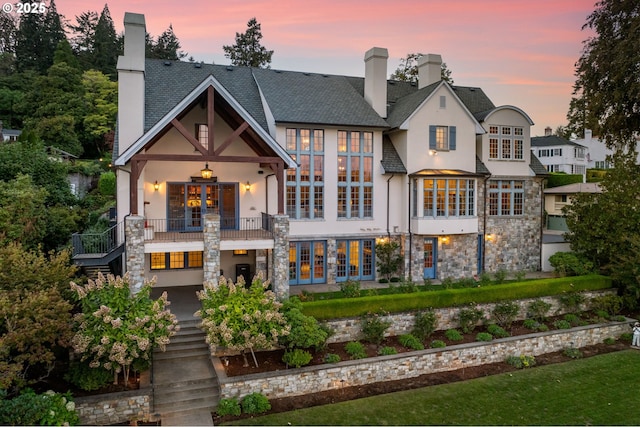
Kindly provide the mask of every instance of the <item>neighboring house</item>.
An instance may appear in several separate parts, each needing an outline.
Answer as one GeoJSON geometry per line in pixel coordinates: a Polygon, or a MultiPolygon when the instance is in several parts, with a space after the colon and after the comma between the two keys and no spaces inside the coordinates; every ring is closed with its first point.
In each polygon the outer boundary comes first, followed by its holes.
{"type": "Polygon", "coordinates": [[[586,182],[586,171],[588,164],[586,147],[575,142],[550,134],[550,128],[546,128],[548,134],[543,137],[531,137],[531,149],[545,167],[550,172],[563,172],[569,174],[583,175],[583,182],[586,182]]]}
{"type": "Polygon", "coordinates": [[[602,193],[599,183],[574,183],[566,185],[544,189],[545,207],[545,211],[547,215],[546,226],[546,230],[555,230],[564,232],[569,231],[565,220],[565,216],[562,211],[564,207],[570,205],[575,194],[582,193],[602,193]]]}
{"type": "Polygon", "coordinates": [[[0,119],[0,139],[4,142],[13,142],[17,141],[22,132],[21,130],[11,129],[4,128],[3,125],[2,121],[0,119]]]}
{"type": "Polygon", "coordinates": [[[597,138],[593,137],[592,131],[588,129],[585,129],[585,137],[582,139],[578,139],[572,140],[576,143],[586,147],[587,151],[586,160],[587,158],[587,168],[604,169],[608,169],[612,167],[611,158],[613,154],[613,150],[607,148],[605,144],[597,138]]]}
{"type": "Polygon", "coordinates": [[[526,113],[515,106],[495,106],[480,88],[452,86],[440,79],[441,55],[424,55],[419,62],[419,84],[387,80],[387,49],[373,48],[365,53],[365,78],[161,60],[144,60],[146,26],[143,15],[125,14],[125,48],[118,62],[119,92],[118,132],[114,148],[118,193],[118,223],[124,223],[124,264],[135,288],[146,277],[157,276],[159,287],[216,283],[220,275],[234,279],[241,274],[248,278],[258,271],[266,272],[277,295],[288,295],[289,286],[377,279],[375,243],[392,238],[400,243],[405,261],[401,275],[414,280],[470,277],[479,272],[541,270],[543,167],[531,151],[530,129],[533,123],[526,113]]]}

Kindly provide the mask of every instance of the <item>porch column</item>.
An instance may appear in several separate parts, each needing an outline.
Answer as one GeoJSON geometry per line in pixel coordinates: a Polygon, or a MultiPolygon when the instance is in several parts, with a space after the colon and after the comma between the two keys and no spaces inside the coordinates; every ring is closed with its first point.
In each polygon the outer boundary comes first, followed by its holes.
{"type": "Polygon", "coordinates": [[[275,215],[273,218],[273,234],[274,238],[273,261],[273,275],[271,283],[274,292],[279,300],[283,300],[289,297],[289,219],[287,215],[275,215]]]}
{"type": "Polygon", "coordinates": [[[204,217],[203,237],[204,241],[203,265],[204,279],[204,286],[210,286],[214,288],[218,287],[219,280],[220,260],[220,215],[217,214],[207,213],[204,217]]]}
{"type": "Polygon", "coordinates": [[[337,265],[337,242],[335,238],[327,238],[327,250],[326,263],[327,267],[326,276],[326,280],[328,285],[336,285],[337,265]]]}
{"type": "Polygon", "coordinates": [[[135,295],[140,291],[144,283],[145,277],[144,231],[144,217],[136,215],[125,217],[125,239],[126,261],[125,270],[129,276],[129,285],[131,294],[135,295]]]}

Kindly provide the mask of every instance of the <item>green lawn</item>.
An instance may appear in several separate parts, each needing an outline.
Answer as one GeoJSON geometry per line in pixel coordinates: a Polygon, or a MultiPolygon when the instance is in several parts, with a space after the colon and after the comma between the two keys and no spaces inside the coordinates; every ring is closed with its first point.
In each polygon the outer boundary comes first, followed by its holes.
{"type": "Polygon", "coordinates": [[[640,425],[640,350],[627,350],[564,363],[522,370],[507,374],[493,376],[456,383],[400,392],[329,405],[241,420],[237,425],[600,425],[640,425]]]}

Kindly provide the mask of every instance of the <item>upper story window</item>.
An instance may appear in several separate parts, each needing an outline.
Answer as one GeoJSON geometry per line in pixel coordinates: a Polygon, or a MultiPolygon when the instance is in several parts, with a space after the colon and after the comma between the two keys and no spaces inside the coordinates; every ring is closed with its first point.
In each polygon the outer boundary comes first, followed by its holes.
{"type": "Polygon", "coordinates": [[[150,269],[153,270],[178,269],[195,268],[203,268],[203,252],[199,251],[193,252],[180,252],[158,253],[150,253],[150,269]]]}
{"type": "Polygon", "coordinates": [[[337,200],[338,218],[370,218],[374,215],[372,211],[373,203],[373,132],[347,131],[338,131],[338,196],[337,200]]]}
{"type": "Polygon", "coordinates": [[[489,158],[499,160],[524,160],[524,128],[520,127],[502,126],[493,125],[489,127],[489,158]]]}
{"type": "Polygon", "coordinates": [[[539,149],[538,152],[538,157],[547,157],[562,156],[562,148],[555,148],[553,149],[539,149]]]}
{"type": "MultiPolygon", "coordinates": [[[[423,190],[423,196],[422,217],[466,217],[475,215],[475,180],[471,179],[426,179],[422,180],[423,190]]],[[[414,179],[414,216],[418,215],[417,200],[417,185],[420,181],[414,179]]]]}
{"type": "Polygon", "coordinates": [[[286,130],[286,150],[297,162],[299,166],[297,169],[288,169],[286,187],[286,209],[290,218],[303,219],[313,219],[324,218],[324,130],[299,129],[290,128],[286,130]]]}
{"type": "Polygon", "coordinates": [[[580,159],[584,159],[585,157],[585,152],[584,148],[579,147],[575,147],[577,148],[574,148],[574,157],[580,159]]]}
{"type": "Polygon", "coordinates": [[[498,216],[519,216],[523,215],[524,199],[524,181],[520,180],[489,180],[489,215],[498,216]]]}
{"type": "Polygon", "coordinates": [[[208,149],[208,125],[206,124],[197,123],[195,126],[196,128],[196,138],[201,144],[205,149],[208,149]]]}
{"type": "Polygon", "coordinates": [[[454,150],[456,149],[456,126],[439,126],[431,125],[429,128],[429,150],[445,151],[454,150]]]}

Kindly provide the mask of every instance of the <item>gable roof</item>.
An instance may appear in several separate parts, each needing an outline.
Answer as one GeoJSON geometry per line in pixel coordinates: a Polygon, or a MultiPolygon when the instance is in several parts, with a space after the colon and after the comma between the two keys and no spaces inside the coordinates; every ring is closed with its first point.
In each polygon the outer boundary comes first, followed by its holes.
{"type": "Polygon", "coordinates": [[[531,146],[534,147],[562,146],[565,145],[584,148],[584,146],[576,143],[572,141],[566,139],[555,135],[546,135],[548,136],[536,137],[531,137],[531,146]]]}

